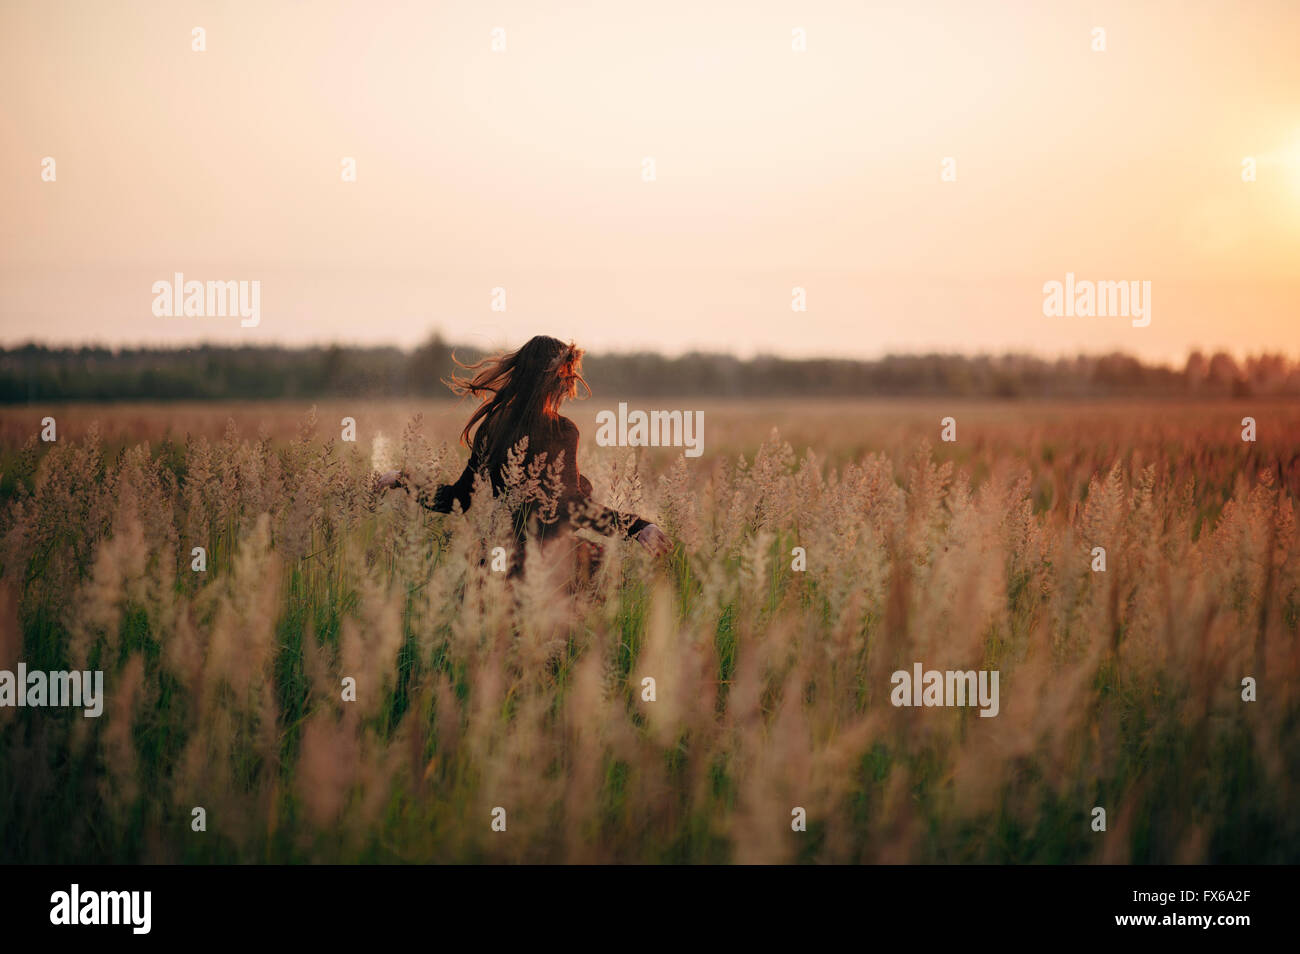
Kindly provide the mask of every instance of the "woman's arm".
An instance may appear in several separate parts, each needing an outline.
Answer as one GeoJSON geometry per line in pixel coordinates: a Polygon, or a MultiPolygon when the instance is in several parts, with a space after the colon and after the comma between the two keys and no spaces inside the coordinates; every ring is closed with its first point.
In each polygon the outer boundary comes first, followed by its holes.
{"type": "Polygon", "coordinates": [[[477,470],[477,456],[472,453],[470,459],[456,483],[439,485],[435,487],[425,486],[413,487],[407,474],[399,472],[392,485],[409,490],[414,489],[417,502],[425,508],[438,513],[451,513],[455,503],[459,503],[463,513],[471,506],[474,477],[477,470]]]}

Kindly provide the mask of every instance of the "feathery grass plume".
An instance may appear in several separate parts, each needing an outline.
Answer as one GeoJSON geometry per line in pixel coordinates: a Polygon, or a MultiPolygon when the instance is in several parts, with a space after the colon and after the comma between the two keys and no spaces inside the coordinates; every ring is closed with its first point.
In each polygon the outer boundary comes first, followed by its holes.
{"type": "Polygon", "coordinates": [[[373,438],[370,459],[370,466],[373,471],[388,471],[397,467],[396,449],[389,438],[381,432],[376,432],[373,438]]]}
{"type": "Polygon", "coordinates": [[[105,710],[107,724],[101,734],[101,756],[107,772],[101,780],[101,793],[106,803],[115,808],[118,822],[124,822],[127,810],[134,805],[139,796],[138,757],[132,737],[137,707],[144,690],[145,668],[143,657],[138,653],[134,653],[116,676],[105,710]]]}

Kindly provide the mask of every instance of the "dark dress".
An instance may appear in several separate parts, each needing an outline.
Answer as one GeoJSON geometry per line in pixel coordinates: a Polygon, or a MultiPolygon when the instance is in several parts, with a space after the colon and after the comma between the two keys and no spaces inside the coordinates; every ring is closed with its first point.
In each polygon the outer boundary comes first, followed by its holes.
{"type": "MultiPolygon", "coordinates": [[[[635,514],[620,512],[592,500],[592,486],[589,480],[580,474],[576,463],[579,433],[575,424],[567,417],[559,417],[548,432],[530,436],[528,450],[523,462],[525,468],[536,461],[539,455],[545,455],[543,462],[548,467],[563,454],[559,495],[552,512],[539,501],[530,501],[518,507],[512,515],[517,545],[513,561],[512,575],[520,570],[524,539],[531,533],[543,541],[576,528],[585,528],[607,536],[633,537],[650,523],[635,514]]],[[[481,450],[477,441],[463,472],[457,482],[418,490],[417,499],[422,506],[439,513],[451,513],[454,504],[459,502],[462,512],[469,510],[475,476],[481,468],[481,450]]],[[[500,495],[506,488],[499,468],[489,475],[494,495],[500,495]]]]}

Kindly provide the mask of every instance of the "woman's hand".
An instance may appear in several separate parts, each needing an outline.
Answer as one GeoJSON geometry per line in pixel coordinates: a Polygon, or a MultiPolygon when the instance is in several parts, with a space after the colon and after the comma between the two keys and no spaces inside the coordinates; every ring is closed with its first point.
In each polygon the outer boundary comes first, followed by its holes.
{"type": "Polygon", "coordinates": [[[389,471],[378,476],[376,480],[376,488],[381,491],[388,490],[402,486],[403,474],[399,471],[389,471]]]}
{"type": "Polygon", "coordinates": [[[671,547],[671,542],[657,525],[648,524],[635,535],[635,539],[653,555],[658,556],[667,552],[671,547]]]}

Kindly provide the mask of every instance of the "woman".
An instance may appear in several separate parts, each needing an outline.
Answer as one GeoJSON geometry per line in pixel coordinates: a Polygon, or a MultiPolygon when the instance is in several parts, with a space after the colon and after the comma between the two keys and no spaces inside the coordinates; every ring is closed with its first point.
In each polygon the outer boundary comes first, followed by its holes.
{"type": "MultiPolygon", "coordinates": [[[[575,397],[579,382],[591,392],[581,374],[582,349],[547,336],[536,336],[516,351],[461,367],[474,373],[471,378],[445,381],[458,395],[472,394],[482,400],[463,430],[462,440],[472,453],[457,483],[438,486],[431,495],[426,488],[417,488],[417,501],[434,512],[449,513],[457,502],[463,511],[469,510],[475,475],[481,473],[490,481],[494,496],[507,491],[505,472],[508,454],[527,438],[522,472],[539,471],[543,476],[538,492],[517,503],[512,512],[517,544],[512,576],[521,570],[522,543],[529,532],[546,544],[568,535],[575,528],[586,528],[602,534],[632,537],[656,555],[667,551],[670,542],[657,526],[633,514],[621,513],[592,501],[592,484],[579,473],[577,465],[578,429],[571,420],[558,414],[564,399],[575,397]]],[[[408,475],[392,471],[379,479],[379,488],[410,487],[408,475]]]]}

